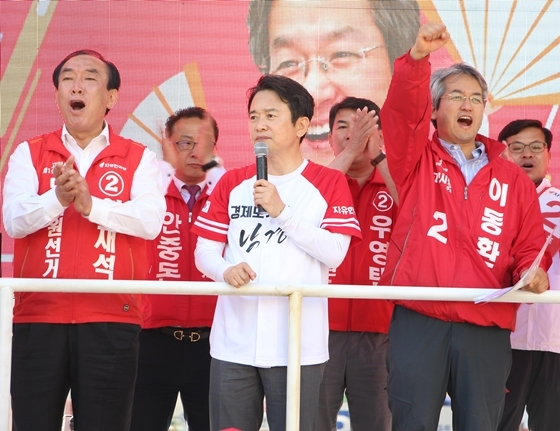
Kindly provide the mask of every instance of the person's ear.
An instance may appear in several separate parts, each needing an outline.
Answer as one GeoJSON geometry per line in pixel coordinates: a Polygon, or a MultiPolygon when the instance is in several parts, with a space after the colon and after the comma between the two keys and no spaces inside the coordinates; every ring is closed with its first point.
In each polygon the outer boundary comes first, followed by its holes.
{"type": "Polygon", "coordinates": [[[299,117],[296,122],[296,132],[297,136],[301,138],[302,137],[307,133],[310,123],[310,121],[308,117],[299,117]]]}
{"type": "Polygon", "coordinates": [[[378,129],[379,137],[379,144],[381,149],[384,149],[385,147],[384,139],[383,137],[383,133],[381,129],[378,129]]]}
{"type": "Polygon", "coordinates": [[[109,100],[107,104],[107,109],[112,109],[116,104],[118,100],[118,90],[114,89],[110,89],[112,90],[109,90],[109,100]]]}
{"type": "Polygon", "coordinates": [[[431,120],[435,120],[436,118],[437,113],[437,109],[433,106],[432,105],[431,120]]]}

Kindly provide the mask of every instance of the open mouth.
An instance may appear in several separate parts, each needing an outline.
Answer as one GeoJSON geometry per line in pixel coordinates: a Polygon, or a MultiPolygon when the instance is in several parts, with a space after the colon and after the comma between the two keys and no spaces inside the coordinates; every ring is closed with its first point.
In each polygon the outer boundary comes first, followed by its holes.
{"type": "Polygon", "coordinates": [[[329,127],[327,123],[322,126],[310,126],[306,135],[306,138],[310,141],[314,142],[321,141],[328,141],[329,127]]]}
{"type": "Polygon", "coordinates": [[[467,126],[467,127],[472,125],[473,121],[472,117],[464,115],[459,117],[458,122],[460,125],[467,126]]]}
{"type": "Polygon", "coordinates": [[[77,110],[75,111],[85,108],[85,103],[82,101],[75,100],[70,102],[70,106],[72,110],[77,110]]]}
{"type": "Polygon", "coordinates": [[[520,166],[521,168],[526,169],[530,169],[534,167],[535,166],[534,163],[530,162],[523,162],[520,166]]]}

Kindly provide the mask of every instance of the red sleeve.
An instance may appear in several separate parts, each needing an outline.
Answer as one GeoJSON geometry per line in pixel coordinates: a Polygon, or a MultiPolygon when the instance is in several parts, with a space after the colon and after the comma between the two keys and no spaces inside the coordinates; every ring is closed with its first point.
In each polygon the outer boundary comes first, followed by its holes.
{"type": "Polygon", "coordinates": [[[320,227],[331,232],[344,234],[361,239],[361,232],[351,193],[345,176],[339,171],[313,163],[309,163],[308,167],[304,170],[303,174],[320,192],[327,205],[326,211],[320,227]]]}
{"type": "Polygon", "coordinates": [[[191,232],[201,237],[215,241],[227,243],[227,236],[230,220],[228,210],[230,193],[235,184],[232,173],[227,171],[216,185],[200,212],[191,229],[191,232]]]}
{"type": "Polygon", "coordinates": [[[414,169],[429,140],[432,106],[429,85],[431,70],[429,56],[417,61],[413,59],[406,53],[395,61],[394,71],[387,97],[381,110],[382,130],[387,152],[388,164],[391,175],[397,187],[407,183],[409,175],[414,169]]]}
{"type": "Polygon", "coordinates": [[[328,201],[328,206],[321,227],[331,232],[344,234],[352,236],[352,245],[355,245],[354,238],[361,239],[362,237],[360,228],[353,202],[352,196],[345,177],[338,171],[335,179],[333,192],[328,201]]]}

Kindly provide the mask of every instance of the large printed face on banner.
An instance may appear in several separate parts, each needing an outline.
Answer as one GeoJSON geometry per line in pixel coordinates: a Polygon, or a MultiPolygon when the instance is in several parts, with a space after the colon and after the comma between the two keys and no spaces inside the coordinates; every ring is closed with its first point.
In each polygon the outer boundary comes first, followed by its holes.
{"type": "Polygon", "coordinates": [[[315,96],[316,108],[312,124],[301,150],[305,158],[317,158],[319,162],[328,163],[332,152],[327,140],[329,131],[328,115],[330,107],[349,95],[359,95],[382,104],[385,98],[391,78],[391,70],[386,46],[380,31],[375,24],[372,13],[363,13],[368,7],[367,1],[352,3],[345,9],[340,9],[340,2],[336,2],[339,7],[317,8],[315,2],[300,2],[294,7],[294,1],[275,0],[270,12],[269,33],[270,73],[287,76],[301,83],[315,96]]]}
{"type": "Polygon", "coordinates": [[[248,18],[251,39],[250,44],[254,61],[262,72],[287,76],[301,83],[314,97],[316,106],[310,129],[301,147],[303,156],[322,164],[327,164],[335,157],[328,142],[328,116],[331,106],[349,96],[368,98],[381,106],[385,100],[392,73],[392,61],[412,45],[419,27],[419,13],[416,2],[394,1],[392,9],[374,10],[375,2],[365,0],[355,1],[310,1],[276,0],[271,1],[253,0],[248,18]]]}
{"type": "MultiPolygon", "coordinates": [[[[219,154],[228,169],[255,162],[248,128],[246,91],[255,84],[262,73],[279,73],[291,76],[309,89],[317,104],[308,137],[302,144],[304,156],[325,164],[333,157],[327,142],[327,112],[331,105],[347,96],[366,97],[381,105],[385,99],[394,60],[413,45],[420,23],[427,20],[445,23],[451,35],[450,43],[431,56],[432,69],[437,69],[462,60],[476,67],[488,81],[489,97],[482,119],[481,133],[493,137],[510,121],[521,118],[537,118],[556,136],[560,136],[560,122],[557,114],[560,101],[560,76],[558,72],[560,53],[560,2],[547,0],[489,1],[432,0],[418,2],[410,0],[328,0],[320,1],[257,0],[78,2],[45,0],[41,1],[0,1],[0,72],[1,76],[0,155],[0,176],[5,176],[9,156],[21,141],[62,127],[62,116],[57,107],[51,75],[57,64],[72,51],[88,48],[98,51],[118,67],[122,80],[118,101],[106,118],[115,132],[144,144],[161,155],[161,129],[173,111],[195,105],[207,108],[219,124],[220,132],[219,154]]],[[[13,245],[4,234],[2,256],[4,275],[8,274],[13,245]]],[[[554,179],[560,172],[560,159],[553,154],[549,171],[554,179]]]]}

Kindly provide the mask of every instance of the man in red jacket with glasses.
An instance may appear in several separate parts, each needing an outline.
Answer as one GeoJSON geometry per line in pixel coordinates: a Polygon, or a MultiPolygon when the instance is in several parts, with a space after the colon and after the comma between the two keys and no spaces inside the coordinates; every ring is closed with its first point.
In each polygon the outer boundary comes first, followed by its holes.
{"type": "MultiPolygon", "coordinates": [[[[451,38],[443,24],[429,23],[422,26],[412,49],[396,61],[389,93],[381,111],[389,168],[399,194],[399,215],[393,230],[385,269],[380,285],[493,288],[512,286],[526,273],[546,241],[535,187],[526,174],[501,157],[503,144],[478,134],[488,96],[488,87],[482,75],[470,65],[462,63],[432,72],[429,60],[430,53],[442,47],[451,38]],[[436,131],[430,139],[430,122],[434,123],[436,131]]],[[[510,332],[514,329],[518,304],[497,302],[481,304],[455,301],[416,301],[398,300],[389,329],[390,343],[388,354],[388,393],[394,428],[403,430],[436,429],[446,390],[450,395],[454,428],[461,430],[495,430],[501,416],[511,362],[510,332]]],[[[523,288],[538,293],[548,289],[547,269],[551,258],[545,254],[535,278],[523,288]]]]}

